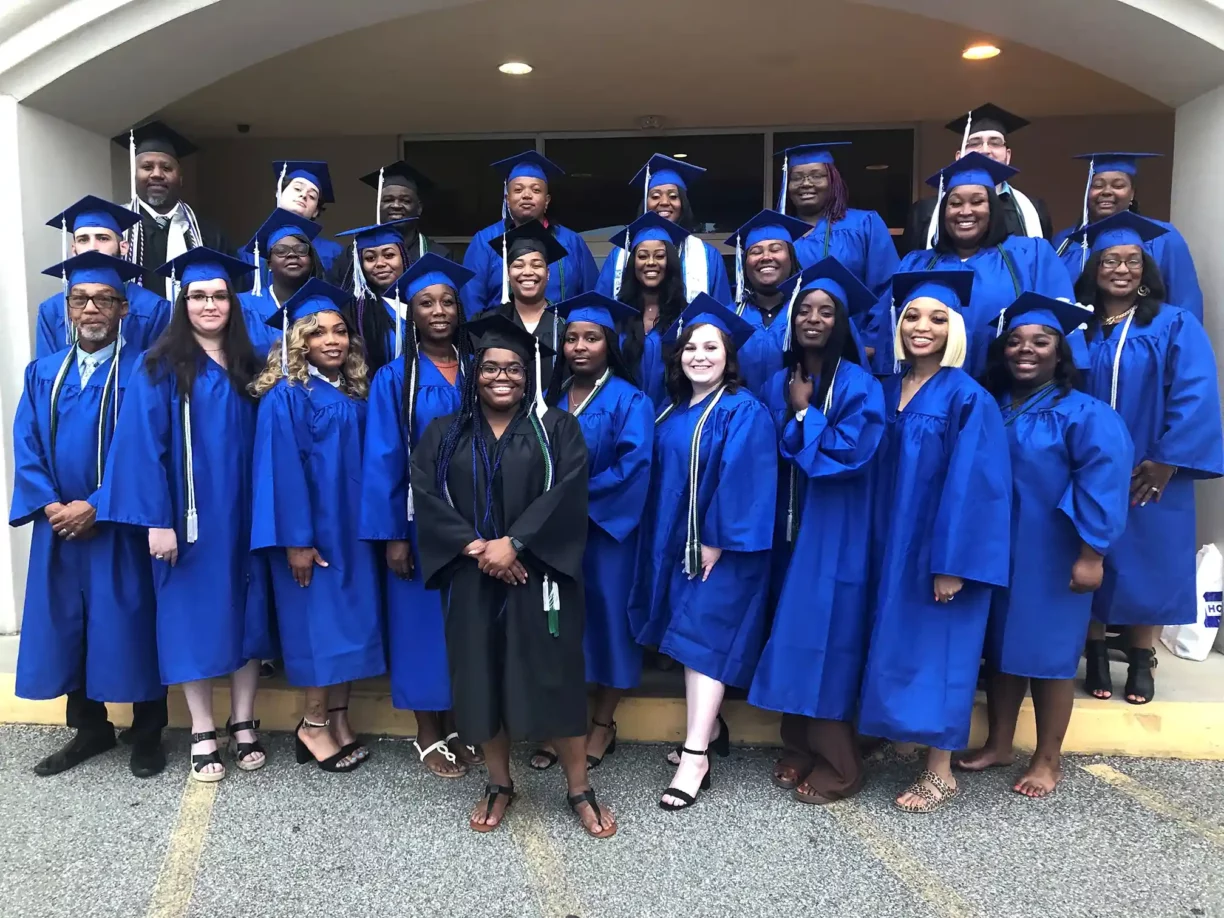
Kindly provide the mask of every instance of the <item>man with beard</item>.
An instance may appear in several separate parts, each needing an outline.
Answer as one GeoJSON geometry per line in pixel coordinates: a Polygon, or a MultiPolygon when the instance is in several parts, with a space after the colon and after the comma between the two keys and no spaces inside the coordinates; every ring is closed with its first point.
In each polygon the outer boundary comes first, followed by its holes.
{"type": "Polygon", "coordinates": [[[168,281],[155,273],[157,268],[193,248],[203,246],[231,255],[235,254],[221,231],[211,224],[198,218],[194,211],[181,197],[183,179],[181,160],[197,150],[193,144],[160,121],[152,121],[112,138],[115,143],[130,151],[133,196],[129,207],[140,214],[140,221],[132,230],[127,258],[143,268],[142,286],[168,299],[168,281]]]}

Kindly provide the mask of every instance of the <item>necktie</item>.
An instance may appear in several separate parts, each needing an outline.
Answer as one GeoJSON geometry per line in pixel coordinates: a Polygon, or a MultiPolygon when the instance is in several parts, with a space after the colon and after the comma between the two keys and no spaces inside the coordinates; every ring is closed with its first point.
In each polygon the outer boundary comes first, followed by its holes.
{"type": "Polygon", "coordinates": [[[164,231],[168,228],[171,222],[169,218],[161,216],[158,216],[153,218],[160,229],[164,231]]]}
{"type": "Polygon", "coordinates": [[[86,385],[89,379],[97,368],[98,364],[96,360],[91,356],[84,356],[81,361],[80,371],[81,383],[82,387],[86,385]]]}

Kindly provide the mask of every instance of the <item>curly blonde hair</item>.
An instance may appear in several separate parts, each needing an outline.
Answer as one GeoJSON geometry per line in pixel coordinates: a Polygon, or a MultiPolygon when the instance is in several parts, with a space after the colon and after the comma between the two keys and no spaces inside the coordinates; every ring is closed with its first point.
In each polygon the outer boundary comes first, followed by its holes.
{"type": "MultiPolygon", "coordinates": [[[[318,330],[319,325],[317,313],[298,320],[289,328],[287,354],[288,370],[282,370],[280,340],[275,341],[269,351],[265,367],[249,386],[250,392],[257,398],[261,397],[274,387],[281,378],[306,384],[310,377],[307,357],[309,336],[318,330]]],[[[350,350],[341,372],[341,390],[352,398],[365,399],[369,394],[369,374],[361,338],[353,334],[350,328],[350,350]]]]}

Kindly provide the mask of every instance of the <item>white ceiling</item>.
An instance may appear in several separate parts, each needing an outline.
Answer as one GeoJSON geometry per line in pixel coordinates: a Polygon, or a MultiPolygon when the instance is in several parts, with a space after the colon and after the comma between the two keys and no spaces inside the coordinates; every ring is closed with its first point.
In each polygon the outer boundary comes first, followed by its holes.
{"type": "Polygon", "coordinates": [[[250,123],[256,136],[632,130],[642,115],[660,115],[666,128],[802,124],[900,123],[940,119],[989,99],[1027,117],[1169,111],[1168,107],[1132,88],[1056,56],[1002,39],[1003,55],[991,61],[970,64],[959,57],[966,44],[985,36],[964,27],[848,0],[614,0],[485,0],[428,12],[341,34],[255,64],[166,106],[163,115],[191,136],[233,136],[237,122],[250,123]],[[511,59],[529,61],[536,71],[518,79],[499,74],[496,65],[511,59]]]}

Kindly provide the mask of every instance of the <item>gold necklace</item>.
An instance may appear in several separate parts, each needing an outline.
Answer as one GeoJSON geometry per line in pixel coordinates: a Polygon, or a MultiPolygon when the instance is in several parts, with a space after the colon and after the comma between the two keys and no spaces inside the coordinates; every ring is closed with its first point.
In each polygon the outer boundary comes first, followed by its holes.
{"type": "Polygon", "coordinates": [[[1101,325],[1105,327],[1112,327],[1126,320],[1134,311],[1135,307],[1133,306],[1123,313],[1116,316],[1108,317],[1101,320],[1101,325]]]}

